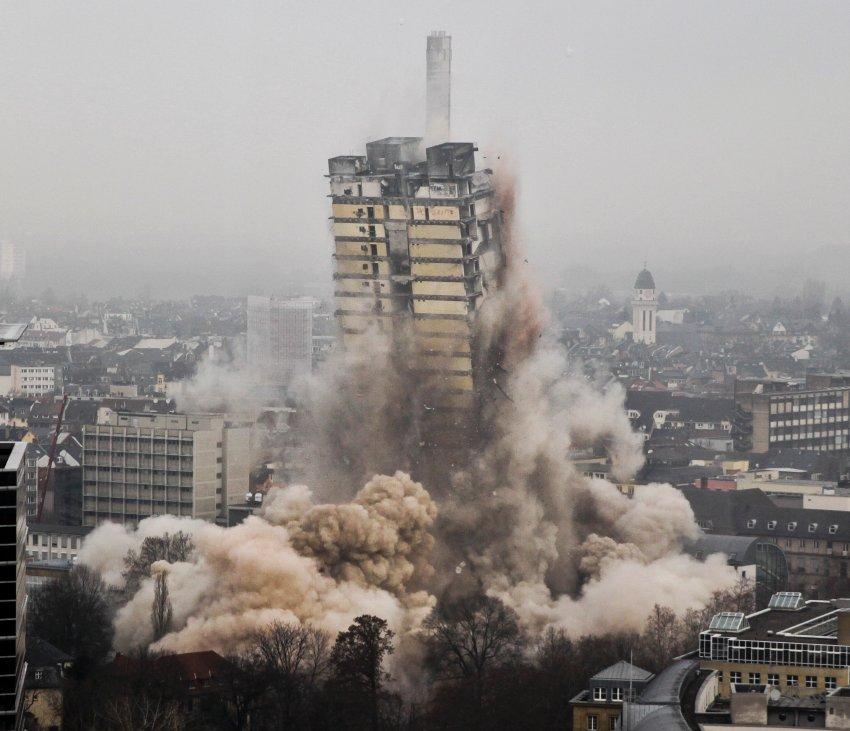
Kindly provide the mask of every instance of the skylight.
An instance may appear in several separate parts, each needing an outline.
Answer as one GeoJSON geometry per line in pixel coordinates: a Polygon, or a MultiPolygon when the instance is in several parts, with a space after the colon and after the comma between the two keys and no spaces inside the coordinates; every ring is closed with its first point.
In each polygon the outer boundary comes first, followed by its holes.
{"type": "Polygon", "coordinates": [[[713,617],[709,625],[709,630],[725,631],[730,632],[740,632],[750,627],[743,612],[720,612],[713,617]]]}
{"type": "Polygon", "coordinates": [[[767,606],[771,609],[786,609],[795,610],[803,607],[804,603],[800,592],[779,592],[772,595],[767,606]]]}

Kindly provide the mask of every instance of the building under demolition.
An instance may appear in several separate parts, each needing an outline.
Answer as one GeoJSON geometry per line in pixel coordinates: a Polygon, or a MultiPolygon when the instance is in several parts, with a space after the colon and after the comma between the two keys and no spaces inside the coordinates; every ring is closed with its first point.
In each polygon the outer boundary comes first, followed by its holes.
{"type": "MultiPolygon", "coordinates": [[[[473,411],[478,368],[474,354],[474,319],[502,264],[501,215],[495,204],[491,170],[477,170],[474,143],[439,140],[426,148],[421,137],[391,137],[367,143],[365,155],[335,156],[328,161],[335,247],[336,312],[347,348],[374,330],[382,331],[401,344],[413,379],[410,386],[421,395],[423,410],[431,416],[452,414],[454,422],[473,411]]],[[[449,132],[449,99],[450,37],[438,33],[428,40],[427,122],[429,138],[449,132]]]]}

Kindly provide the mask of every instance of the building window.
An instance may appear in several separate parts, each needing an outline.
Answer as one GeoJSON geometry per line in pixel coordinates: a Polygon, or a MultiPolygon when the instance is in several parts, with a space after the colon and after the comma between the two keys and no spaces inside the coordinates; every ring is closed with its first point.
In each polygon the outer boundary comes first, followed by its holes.
{"type": "Polygon", "coordinates": [[[737,684],[741,683],[741,673],[737,671],[730,671],[730,684],[737,684]]]}
{"type": "Polygon", "coordinates": [[[598,731],[598,715],[588,715],[587,720],[587,731],[598,731]]]}
{"type": "Polygon", "coordinates": [[[724,679],[724,673],[722,670],[718,670],[717,673],[717,677],[718,683],[723,683],[724,679]]]}
{"type": "Polygon", "coordinates": [[[607,700],[606,689],[602,687],[595,687],[593,690],[593,697],[595,701],[603,701],[607,700]]]}
{"type": "Polygon", "coordinates": [[[760,679],[760,673],[756,672],[751,672],[748,676],[748,684],[755,685],[760,684],[761,680],[760,679]]]}
{"type": "Polygon", "coordinates": [[[808,688],[817,688],[817,676],[807,675],[806,674],[805,685],[808,688]]]}
{"type": "Polygon", "coordinates": [[[829,690],[833,690],[837,688],[837,678],[835,677],[828,676],[824,678],[824,685],[825,689],[829,690]]]}
{"type": "Polygon", "coordinates": [[[798,684],[798,675],[786,675],[786,685],[789,687],[796,687],[798,684]]]}
{"type": "Polygon", "coordinates": [[[774,673],[769,673],[767,676],[767,684],[773,686],[779,686],[779,675],[774,673]]]}
{"type": "Polygon", "coordinates": [[[623,688],[616,687],[611,689],[611,700],[619,702],[623,701],[623,688]]]}

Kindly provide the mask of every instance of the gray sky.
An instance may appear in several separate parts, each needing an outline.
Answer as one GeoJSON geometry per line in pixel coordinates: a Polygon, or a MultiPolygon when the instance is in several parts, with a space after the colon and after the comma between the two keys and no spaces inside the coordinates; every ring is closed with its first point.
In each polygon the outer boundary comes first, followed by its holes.
{"type": "Polygon", "coordinates": [[[0,235],[26,243],[35,287],[135,294],[147,283],[155,294],[273,292],[303,281],[331,282],[326,158],[362,150],[366,140],[390,134],[421,134],[424,126],[424,47],[428,30],[445,28],[453,37],[453,138],[477,141],[485,154],[510,158],[520,177],[520,212],[530,260],[550,286],[569,283],[571,269],[610,276],[611,286],[627,286],[646,256],[662,288],[739,285],[763,262],[777,280],[784,271],[838,278],[850,262],[850,7],[845,0],[566,2],[321,2],[46,2],[5,0],[0,6],[0,235]]]}

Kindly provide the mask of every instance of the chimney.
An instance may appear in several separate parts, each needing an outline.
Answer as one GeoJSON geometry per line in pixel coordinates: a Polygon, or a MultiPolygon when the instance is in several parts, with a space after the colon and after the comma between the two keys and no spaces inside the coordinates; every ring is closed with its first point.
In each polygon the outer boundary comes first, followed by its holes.
{"type": "Polygon", "coordinates": [[[450,141],[451,57],[451,37],[444,31],[433,31],[427,38],[426,117],[426,128],[425,143],[426,147],[450,141]]]}
{"type": "Polygon", "coordinates": [[[837,613],[837,642],[841,645],[850,645],[850,609],[842,608],[837,613]]]}

